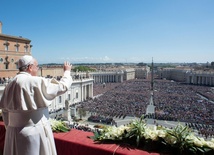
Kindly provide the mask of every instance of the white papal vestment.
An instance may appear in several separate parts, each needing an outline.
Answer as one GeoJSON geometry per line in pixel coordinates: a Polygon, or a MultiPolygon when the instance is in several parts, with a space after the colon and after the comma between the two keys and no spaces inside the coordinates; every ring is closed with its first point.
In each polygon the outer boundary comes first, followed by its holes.
{"type": "Polygon", "coordinates": [[[49,121],[49,116],[48,107],[52,102],[55,97],[62,94],[66,92],[71,85],[72,79],[70,75],[70,71],[65,71],[63,76],[60,81],[53,79],[48,79],[41,77],[32,76],[25,72],[21,72],[17,75],[14,78],[6,87],[2,96],[0,103],[0,108],[2,109],[3,119],[5,124],[6,130],[5,142],[4,151],[4,155],[57,155],[56,151],[53,135],[49,121]]]}

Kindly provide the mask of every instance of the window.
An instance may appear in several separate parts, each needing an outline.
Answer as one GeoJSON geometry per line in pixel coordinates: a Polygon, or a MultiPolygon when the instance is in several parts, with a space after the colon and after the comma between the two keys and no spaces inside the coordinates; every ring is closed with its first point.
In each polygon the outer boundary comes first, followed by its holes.
{"type": "Polygon", "coordinates": [[[5,51],[8,51],[8,46],[5,46],[5,51]]]}
{"type": "Polygon", "coordinates": [[[17,43],[14,45],[15,47],[16,52],[20,51],[19,50],[19,46],[21,46],[17,43]]]}
{"type": "Polygon", "coordinates": [[[4,61],[5,67],[5,69],[9,69],[9,64],[10,62],[8,60],[8,56],[5,57],[5,63],[4,61]]]}
{"type": "Polygon", "coordinates": [[[16,62],[15,65],[16,65],[16,69],[18,69],[18,62],[16,62]]]}
{"type": "Polygon", "coordinates": [[[27,44],[23,47],[25,48],[25,52],[28,52],[28,48],[29,46],[27,44]]]}
{"type": "Polygon", "coordinates": [[[9,63],[5,63],[5,69],[9,69],[9,63]]]}
{"type": "Polygon", "coordinates": [[[71,96],[72,95],[68,94],[68,100],[72,99],[71,98],[71,96]]]}
{"type": "Polygon", "coordinates": [[[9,44],[11,44],[7,41],[6,40],[4,44],[5,48],[5,51],[8,51],[9,49],[9,44]]]}
{"type": "Polygon", "coordinates": [[[60,95],[59,97],[59,103],[63,102],[62,101],[62,97],[60,95]]]}
{"type": "Polygon", "coordinates": [[[3,61],[3,58],[0,58],[0,63],[4,62],[3,61]]]}
{"type": "Polygon", "coordinates": [[[78,92],[76,92],[76,99],[78,99],[78,92]]]}
{"type": "Polygon", "coordinates": [[[9,43],[7,41],[4,43],[4,47],[5,51],[8,51],[9,49],[9,43]]]}

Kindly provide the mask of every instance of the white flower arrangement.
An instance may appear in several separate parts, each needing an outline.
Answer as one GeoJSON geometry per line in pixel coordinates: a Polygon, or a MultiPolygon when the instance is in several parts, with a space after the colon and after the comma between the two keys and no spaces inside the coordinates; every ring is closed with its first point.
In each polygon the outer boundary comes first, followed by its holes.
{"type": "Polygon", "coordinates": [[[51,127],[51,128],[53,132],[65,132],[70,131],[70,128],[66,126],[66,124],[62,121],[54,119],[49,118],[51,119],[49,119],[51,127]]]}
{"type": "Polygon", "coordinates": [[[160,138],[158,137],[164,138],[166,135],[166,131],[161,129],[158,129],[157,126],[148,126],[150,127],[146,126],[145,129],[145,131],[143,135],[145,139],[150,139],[154,141],[156,141],[160,138]]]}
{"type": "MultiPolygon", "coordinates": [[[[133,121],[129,124],[125,126],[121,126],[117,127],[113,126],[106,126],[103,130],[94,133],[94,136],[90,137],[95,141],[109,141],[116,142],[121,141],[121,143],[128,142],[132,143],[134,142],[130,139],[135,140],[137,148],[139,146],[140,142],[143,142],[143,145],[150,145],[149,142],[158,142],[155,144],[165,146],[168,150],[169,148],[173,149],[171,150],[176,149],[182,154],[182,152],[188,152],[188,154],[202,154],[206,155],[206,153],[211,154],[209,153],[214,154],[214,139],[209,140],[205,140],[205,139],[201,137],[197,137],[191,129],[186,126],[182,126],[181,124],[178,124],[175,128],[171,129],[165,127],[155,126],[150,126],[146,125],[144,120],[141,118],[133,121]]],[[[145,146],[142,148],[146,148],[145,146]]]]}

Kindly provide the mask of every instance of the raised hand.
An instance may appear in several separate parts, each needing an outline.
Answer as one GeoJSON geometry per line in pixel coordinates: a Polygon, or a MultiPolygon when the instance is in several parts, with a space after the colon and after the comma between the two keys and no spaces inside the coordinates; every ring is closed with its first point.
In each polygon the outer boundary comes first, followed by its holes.
{"type": "Polygon", "coordinates": [[[64,67],[63,67],[65,72],[66,71],[68,71],[66,70],[70,71],[72,67],[72,66],[69,62],[65,61],[64,63],[64,67]]]}

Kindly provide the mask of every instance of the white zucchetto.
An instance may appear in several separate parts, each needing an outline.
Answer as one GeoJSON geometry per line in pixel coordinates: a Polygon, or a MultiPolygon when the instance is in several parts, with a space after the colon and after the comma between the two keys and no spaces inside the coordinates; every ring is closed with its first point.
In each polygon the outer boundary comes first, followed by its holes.
{"type": "Polygon", "coordinates": [[[24,67],[30,64],[33,59],[33,57],[29,55],[25,55],[21,57],[18,62],[18,68],[24,67]]]}

